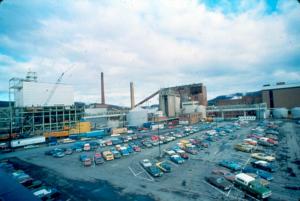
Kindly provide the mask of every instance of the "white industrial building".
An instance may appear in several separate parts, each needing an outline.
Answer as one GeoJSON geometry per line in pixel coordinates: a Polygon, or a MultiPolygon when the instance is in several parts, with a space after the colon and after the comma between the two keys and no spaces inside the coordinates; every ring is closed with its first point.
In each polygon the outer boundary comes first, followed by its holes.
{"type": "Polygon", "coordinates": [[[60,84],[56,84],[44,83],[28,81],[21,81],[18,86],[18,88],[14,90],[14,94],[15,106],[18,107],[44,106],[64,106],[62,105],[68,106],[74,104],[74,91],[72,85],[60,84]]]}
{"type": "Polygon", "coordinates": [[[147,122],[148,120],[148,114],[147,110],[140,108],[135,108],[130,111],[129,112],[127,115],[128,125],[133,126],[137,126],[139,127],[143,125],[143,123],[147,122]]]}

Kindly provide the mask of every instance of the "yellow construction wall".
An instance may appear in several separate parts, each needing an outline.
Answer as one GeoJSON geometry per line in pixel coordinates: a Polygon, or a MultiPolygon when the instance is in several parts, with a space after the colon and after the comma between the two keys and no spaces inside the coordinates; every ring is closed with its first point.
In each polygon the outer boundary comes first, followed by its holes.
{"type": "Polygon", "coordinates": [[[69,132],[71,134],[76,134],[90,132],[91,130],[91,123],[89,122],[78,122],[80,123],[76,123],[75,128],[70,129],[69,132]]]}
{"type": "Polygon", "coordinates": [[[44,135],[46,138],[49,137],[66,137],[70,135],[71,134],[76,134],[90,132],[91,130],[91,123],[89,122],[80,122],[76,123],[75,127],[67,130],[68,126],[65,126],[63,130],[63,131],[45,132],[44,135]]]}
{"type": "Polygon", "coordinates": [[[46,138],[51,137],[65,137],[69,136],[69,132],[67,131],[56,131],[54,132],[45,132],[44,135],[46,138]]]}

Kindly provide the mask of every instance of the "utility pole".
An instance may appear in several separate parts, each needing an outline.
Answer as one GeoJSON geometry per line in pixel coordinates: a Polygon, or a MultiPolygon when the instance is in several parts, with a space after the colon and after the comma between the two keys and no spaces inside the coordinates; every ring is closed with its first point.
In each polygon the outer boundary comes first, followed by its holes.
{"type": "Polygon", "coordinates": [[[160,139],[160,135],[159,130],[160,124],[158,124],[158,141],[159,145],[158,143],[159,149],[159,160],[161,157],[161,148],[160,139]]]}

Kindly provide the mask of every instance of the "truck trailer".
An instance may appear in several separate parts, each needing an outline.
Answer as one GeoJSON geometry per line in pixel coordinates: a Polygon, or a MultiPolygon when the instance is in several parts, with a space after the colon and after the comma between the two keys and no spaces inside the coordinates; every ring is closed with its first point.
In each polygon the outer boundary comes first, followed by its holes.
{"type": "Polygon", "coordinates": [[[46,138],[43,136],[39,136],[37,137],[28,138],[13,140],[11,142],[11,146],[12,148],[23,147],[25,146],[37,144],[44,143],[46,142],[46,138]]]}

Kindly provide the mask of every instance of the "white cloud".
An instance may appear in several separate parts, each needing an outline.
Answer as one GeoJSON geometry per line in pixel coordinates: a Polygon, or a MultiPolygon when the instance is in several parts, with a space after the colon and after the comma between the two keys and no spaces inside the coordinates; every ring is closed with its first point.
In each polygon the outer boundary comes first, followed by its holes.
{"type": "MultiPolygon", "coordinates": [[[[41,81],[55,82],[58,76],[70,66],[75,65],[74,69],[66,74],[63,81],[74,85],[76,92],[76,99],[91,102],[100,101],[100,72],[104,70],[106,88],[107,102],[114,104],[129,105],[129,82],[133,81],[136,86],[136,102],[162,87],[189,83],[202,82],[208,86],[208,97],[239,91],[257,90],[266,79],[272,79],[280,76],[287,81],[294,79],[299,75],[299,60],[293,63],[292,56],[299,52],[300,39],[291,25],[296,19],[300,19],[299,9],[281,1],[280,5],[281,13],[269,15],[262,14],[265,5],[259,2],[254,5],[246,3],[242,3],[245,12],[234,15],[227,15],[219,11],[212,11],[196,1],[156,1],[106,1],[102,3],[95,1],[71,1],[66,12],[66,16],[58,15],[40,20],[41,25],[39,29],[34,29],[27,41],[18,41],[17,46],[20,51],[24,51],[30,58],[27,62],[18,62],[6,57],[0,57],[0,65],[3,60],[11,62],[4,65],[10,72],[7,76],[1,77],[1,81],[9,76],[21,76],[29,68],[38,72],[41,81]],[[285,63],[293,68],[295,74],[280,70],[285,63]]],[[[13,38],[4,37],[0,41],[13,42],[13,38]]],[[[17,47],[14,42],[12,46],[17,47]]]]}

